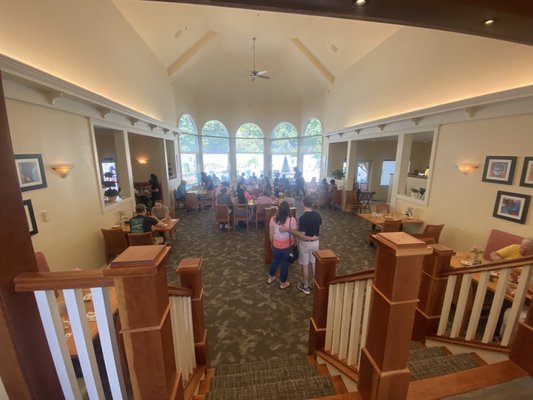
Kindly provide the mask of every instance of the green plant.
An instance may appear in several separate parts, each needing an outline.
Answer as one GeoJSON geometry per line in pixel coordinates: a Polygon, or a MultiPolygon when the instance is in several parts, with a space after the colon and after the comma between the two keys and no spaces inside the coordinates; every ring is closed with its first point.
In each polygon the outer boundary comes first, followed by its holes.
{"type": "Polygon", "coordinates": [[[114,188],[110,188],[106,190],[105,190],[104,194],[107,198],[108,197],[118,196],[119,192],[115,189],[114,188]]]}
{"type": "Polygon", "coordinates": [[[341,169],[337,169],[332,172],[332,177],[336,179],[343,179],[345,175],[343,171],[341,169]]]}

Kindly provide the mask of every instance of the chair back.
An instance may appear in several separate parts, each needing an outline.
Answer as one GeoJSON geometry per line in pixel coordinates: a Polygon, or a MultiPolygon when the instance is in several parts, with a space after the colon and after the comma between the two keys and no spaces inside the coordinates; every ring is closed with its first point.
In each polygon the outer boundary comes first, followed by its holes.
{"type": "Polygon", "coordinates": [[[234,205],[233,214],[234,212],[233,219],[234,229],[235,231],[236,224],[239,222],[244,222],[246,223],[247,231],[248,229],[248,224],[249,218],[248,211],[249,207],[248,204],[236,204],[234,205]]]}
{"type": "Polygon", "coordinates": [[[215,222],[216,224],[220,224],[224,223],[225,224],[229,224],[229,219],[228,206],[225,204],[219,205],[221,204],[216,204],[215,207],[215,222]]]}
{"type": "Polygon", "coordinates": [[[319,207],[324,207],[328,205],[328,192],[324,190],[320,190],[318,196],[318,203],[319,207]]]}
{"type": "Polygon", "coordinates": [[[154,241],[152,232],[146,232],[144,233],[132,233],[128,234],[128,239],[130,246],[136,246],[153,245],[154,241]]]}
{"type": "Polygon", "coordinates": [[[50,270],[46,259],[43,253],[41,252],[35,252],[35,257],[39,273],[40,272],[50,272],[50,270]]]}
{"type": "Polygon", "coordinates": [[[336,207],[340,207],[342,202],[342,190],[337,189],[332,192],[331,199],[331,206],[335,209],[336,207]]]}
{"type": "Polygon", "coordinates": [[[387,220],[383,223],[381,232],[398,232],[401,230],[402,224],[402,220],[397,219],[399,220],[387,220]]]}
{"type": "Polygon", "coordinates": [[[388,204],[376,204],[375,209],[376,207],[376,213],[381,214],[389,214],[390,212],[390,208],[388,204]]]}
{"type": "Polygon", "coordinates": [[[101,229],[105,244],[105,254],[106,262],[109,263],[112,259],[120,254],[128,247],[128,243],[126,239],[126,236],[122,230],[123,229],[101,229]]]}
{"type": "Polygon", "coordinates": [[[185,193],[185,208],[188,210],[194,209],[194,210],[198,209],[199,204],[197,195],[194,193],[185,193]]]}
{"type": "Polygon", "coordinates": [[[424,238],[433,238],[435,242],[435,243],[439,243],[439,238],[444,226],[444,224],[438,225],[431,225],[427,224],[421,236],[424,238]]]}

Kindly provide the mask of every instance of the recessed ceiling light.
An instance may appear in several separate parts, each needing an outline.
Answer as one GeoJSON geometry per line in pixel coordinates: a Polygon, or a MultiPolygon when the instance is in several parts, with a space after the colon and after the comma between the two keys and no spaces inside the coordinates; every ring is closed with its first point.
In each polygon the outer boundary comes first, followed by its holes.
{"type": "Polygon", "coordinates": [[[355,0],[354,3],[354,5],[361,6],[365,4],[366,2],[366,0],[355,0]]]}
{"type": "Polygon", "coordinates": [[[492,25],[497,21],[494,19],[488,19],[483,22],[483,23],[488,26],[492,25]]]}

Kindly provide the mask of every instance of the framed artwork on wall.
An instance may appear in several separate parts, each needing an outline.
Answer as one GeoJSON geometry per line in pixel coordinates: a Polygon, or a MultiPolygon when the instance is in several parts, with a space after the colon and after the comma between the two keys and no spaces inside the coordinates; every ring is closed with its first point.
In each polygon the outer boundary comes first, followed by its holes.
{"type": "Polygon", "coordinates": [[[494,207],[493,217],[499,218],[523,224],[525,223],[529,206],[531,196],[523,194],[502,191],[498,191],[494,207]]]}
{"type": "Polygon", "coordinates": [[[41,154],[15,154],[15,160],[19,184],[22,192],[36,189],[45,188],[47,187],[46,176],[45,178],[44,167],[41,154]]]}
{"type": "Polygon", "coordinates": [[[533,157],[525,157],[520,182],[520,186],[529,187],[533,187],[533,157]]]}
{"type": "Polygon", "coordinates": [[[37,226],[33,209],[31,200],[28,199],[23,201],[24,208],[29,228],[30,235],[38,234],[38,230],[37,226]]]}
{"type": "Polygon", "coordinates": [[[487,156],[486,159],[482,179],[482,181],[495,183],[506,184],[511,185],[513,180],[514,173],[517,157],[515,156],[487,156]]]}

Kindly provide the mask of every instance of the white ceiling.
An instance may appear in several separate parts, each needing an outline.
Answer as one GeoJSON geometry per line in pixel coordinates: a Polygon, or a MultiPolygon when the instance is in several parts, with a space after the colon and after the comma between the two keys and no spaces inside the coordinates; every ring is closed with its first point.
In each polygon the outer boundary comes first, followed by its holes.
{"type": "Polygon", "coordinates": [[[344,72],[398,30],[400,26],[369,22],[300,15],[173,3],[124,0],[112,0],[116,6],[169,72],[169,78],[175,85],[199,96],[217,97],[237,101],[273,101],[277,99],[292,100],[327,91],[332,85],[331,81],[344,72]],[[267,70],[271,80],[259,79],[252,83],[250,78],[240,76],[252,68],[252,37],[256,37],[256,70],[267,70]]]}

